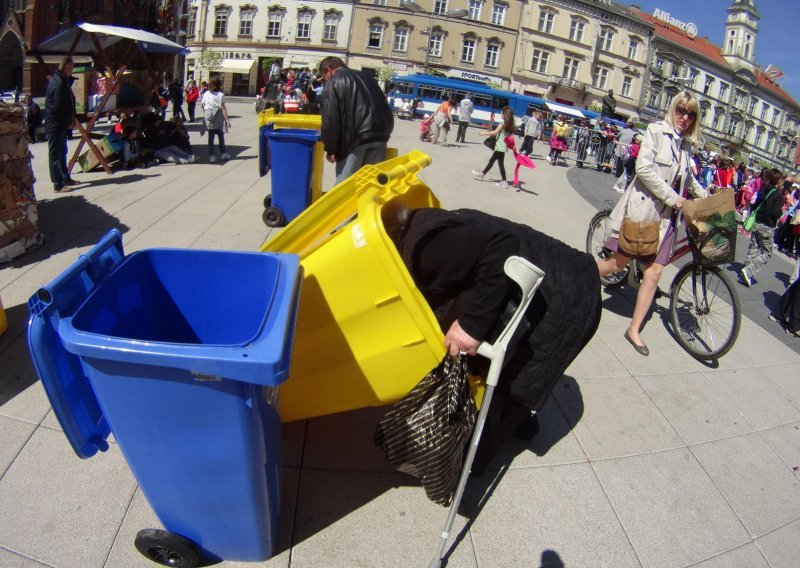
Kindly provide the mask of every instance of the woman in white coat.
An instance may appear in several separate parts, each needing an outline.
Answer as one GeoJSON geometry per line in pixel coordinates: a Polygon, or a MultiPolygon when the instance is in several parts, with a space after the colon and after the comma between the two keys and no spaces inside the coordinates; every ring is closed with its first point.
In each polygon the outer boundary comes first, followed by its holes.
{"type": "Polygon", "coordinates": [[[677,210],[681,209],[686,198],[686,190],[696,197],[705,197],[705,191],[693,175],[691,167],[692,146],[700,146],[701,134],[698,122],[699,103],[692,93],[684,90],[673,97],[664,120],[649,125],[639,151],[635,170],[636,176],[623,195],[612,213],[612,233],[606,245],[614,254],[598,262],[599,273],[603,276],[623,269],[633,256],[619,248],[619,231],[624,219],[646,222],[660,220],[659,245],[656,254],[637,258],[644,264],[644,275],[638,292],[632,319],[624,335],[640,355],[649,356],[649,350],[639,334],[641,326],[651,306],[664,266],[669,263],[675,232],[677,210]]]}

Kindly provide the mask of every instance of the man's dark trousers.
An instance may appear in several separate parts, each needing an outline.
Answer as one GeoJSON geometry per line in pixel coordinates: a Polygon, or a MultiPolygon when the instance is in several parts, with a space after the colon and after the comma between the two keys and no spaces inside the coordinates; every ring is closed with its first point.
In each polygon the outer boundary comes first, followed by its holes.
{"type": "Polygon", "coordinates": [[[459,121],[458,129],[457,131],[456,142],[460,142],[465,143],[465,136],[469,123],[468,121],[459,121]]]}
{"type": "Polygon", "coordinates": [[[67,171],[67,130],[63,129],[59,129],[47,133],[49,164],[51,181],[57,189],[61,189],[69,178],[67,171]]]}

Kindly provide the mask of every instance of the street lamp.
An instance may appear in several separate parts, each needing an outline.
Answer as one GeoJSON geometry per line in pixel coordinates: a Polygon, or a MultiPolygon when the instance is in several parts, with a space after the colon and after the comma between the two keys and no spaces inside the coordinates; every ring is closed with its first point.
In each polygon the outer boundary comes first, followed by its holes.
{"type": "Polygon", "coordinates": [[[443,14],[427,13],[418,3],[413,0],[401,0],[399,4],[400,8],[416,14],[428,15],[429,19],[428,27],[421,33],[427,36],[427,46],[423,48],[425,54],[423,70],[423,73],[427,74],[429,61],[430,49],[434,19],[436,15],[445,16],[451,18],[466,18],[469,14],[468,10],[464,9],[456,9],[448,10],[443,14]]]}

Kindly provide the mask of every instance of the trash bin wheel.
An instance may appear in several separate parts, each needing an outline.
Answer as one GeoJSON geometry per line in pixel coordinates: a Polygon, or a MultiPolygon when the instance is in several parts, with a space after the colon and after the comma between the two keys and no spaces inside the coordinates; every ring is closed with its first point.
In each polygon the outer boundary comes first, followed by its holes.
{"type": "Polygon", "coordinates": [[[272,203],[272,198],[271,194],[267,194],[269,195],[266,195],[263,201],[263,205],[265,209],[271,207],[272,203]]]}
{"type": "Polygon", "coordinates": [[[158,529],[145,529],[138,532],[134,543],[138,551],[147,558],[161,565],[180,568],[193,568],[199,565],[200,557],[198,548],[191,540],[174,533],[158,529]]]}
{"type": "Polygon", "coordinates": [[[285,225],[286,221],[285,217],[281,210],[275,207],[267,207],[262,215],[262,219],[264,223],[268,226],[273,227],[280,227],[285,225]]]}

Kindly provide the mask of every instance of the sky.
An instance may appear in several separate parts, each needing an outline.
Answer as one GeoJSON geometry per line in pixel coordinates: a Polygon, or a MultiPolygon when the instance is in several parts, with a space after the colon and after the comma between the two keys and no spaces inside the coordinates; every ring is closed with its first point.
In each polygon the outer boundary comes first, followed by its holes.
{"type": "MultiPolygon", "coordinates": [[[[798,18],[800,11],[800,0],[754,0],[755,6],[760,15],[755,50],[755,62],[764,70],[770,63],[782,70],[785,75],[776,82],[797,101],[800,102],[800,48],[798,18]]],[[[621,4],[635,4],[644,12],[652,15],[655,8],[669,12],[671,16],[682,22],[697,24],[699,37],[707,37],[716,45],[722,46],[728,7],[733,4],[733,0],[626,0],[614,3],[621,4]]]]}

